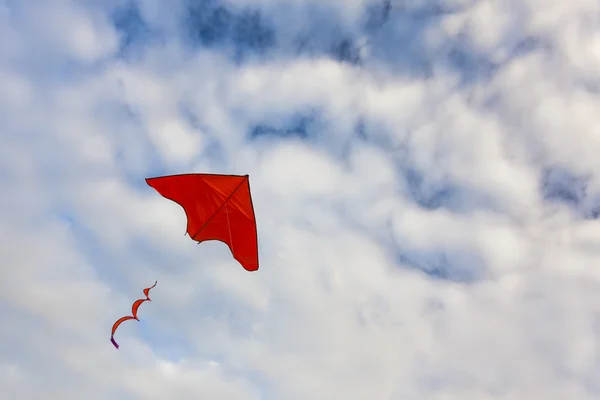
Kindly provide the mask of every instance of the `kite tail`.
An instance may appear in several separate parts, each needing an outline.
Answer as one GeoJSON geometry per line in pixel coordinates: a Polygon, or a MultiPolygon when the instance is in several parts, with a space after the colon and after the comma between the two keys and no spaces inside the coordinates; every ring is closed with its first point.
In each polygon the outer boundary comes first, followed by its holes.
{"type": "Polygon", "coordinates": [[[114,339],[114,335],[119,325],[123,322],[127,320],[134,319],[139,321],[137,314],[137,310],[142,303],[146,301],[151,301],[149,294],[150,290],[156,286],[157,280],[151,287],[143,289],[143,292],[146,298],[144,299],[139,299],[134,302],[132,306],[132,316],[125,316],[116,321],[113,325],[111,337],[110,341],[114,345],[116,349],[119,349],[119,345],[114,339]]]}

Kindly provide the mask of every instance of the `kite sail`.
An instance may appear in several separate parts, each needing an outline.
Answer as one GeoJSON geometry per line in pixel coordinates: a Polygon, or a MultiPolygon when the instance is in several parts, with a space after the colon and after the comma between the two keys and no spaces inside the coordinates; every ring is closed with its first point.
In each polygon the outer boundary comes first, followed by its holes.
{"type": "Polygon", "coordinates": [[[234,258],[248,271],[255,271],[259,269],[258,253],[257,230],[249,183],[249,175],[189,174],[182,174],[150,178],[146,179],[147,184],[153,188],[162,196],[179,204],[185,211],[187,218],[187,233],[191,238],[199,243],[210,240],[218,240],[228,245],[234,258]]]}
{"type": "Polygon", "coordinates": [[[146,297],[145,299],[139,299],[134,302],[132,306],[132,316],[125,316],[119,319],[113,324],[111,336],[111,341],[117,350],[120,347],[114,339],[114,335],[116,330],[121,323],[128,320],[134,319],[139,321],[137,315],[137,311],[141,304],[146,301],[152,301],[149,297],[149,293],[151,289],[155,287],[157,283],[157,280],[152,287],[143,289],[143,292],[146,297]]]}

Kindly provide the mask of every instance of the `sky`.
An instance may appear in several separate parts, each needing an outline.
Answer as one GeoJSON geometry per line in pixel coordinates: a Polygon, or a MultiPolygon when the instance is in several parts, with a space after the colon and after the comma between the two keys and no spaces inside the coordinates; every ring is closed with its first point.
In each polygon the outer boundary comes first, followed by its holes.
{"type": "Polygon", "coordinates": [[[74,400],[303,400],[326,399],[365,400],[452,400],[597,399],[600,395],[600,61],[600,3],[590,0],[171,0],[0,0],[0,381],[0,397],[10,400],[49,399],[74,400]],[[196,243],[185,236],[186,218],[181,208],[149,187],[143,178],[192,172],[249,175],[258,228],[260,270],[247,273],[222,242],[196,243]],[[127,321],[116,332],[119,351],[110,344],[110,328],[157,279],[149,301],[139,308],[140,321],[127,321]]]}

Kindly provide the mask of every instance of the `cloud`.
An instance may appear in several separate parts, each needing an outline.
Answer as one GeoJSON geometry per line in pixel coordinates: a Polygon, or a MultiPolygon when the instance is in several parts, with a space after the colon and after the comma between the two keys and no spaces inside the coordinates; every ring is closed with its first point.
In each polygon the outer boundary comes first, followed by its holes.
{"type": "Polygon", "coordinates": [[[451,1],[260,2],[207,0],[171,2],[111,1],[0,2],[0,136],[0,266],[0,390],[9,399],[290,399],[336,398],[353,399],[593,399],[600,394],[598,354],[599,277],[600,143],[595,116],[599,78],[594,50],[598,28],[590,18],[597,6],[589,1],[551,6],[533,1],[506,3],[451,1]],[[255,274],[244,271],[221,242],[197,244],[185,236],[186,217],[178,205],[159,196],[142,181],[146,177],[187,172],[249,174],[258,224],[261,268],[255,274]],[[157,278],[158,284],[140,310],[141,321],[124,323],[117,332],[118,352],[109,343],[109,328],[157,278]]]}

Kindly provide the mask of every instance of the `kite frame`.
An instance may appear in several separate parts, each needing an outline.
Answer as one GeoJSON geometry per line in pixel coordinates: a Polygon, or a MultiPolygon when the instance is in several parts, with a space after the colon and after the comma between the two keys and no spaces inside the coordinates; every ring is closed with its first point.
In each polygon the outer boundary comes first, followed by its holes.
{"type": "MultiPolygon", "coordinates": [[[[260,263],[259,245],[257,220],[252,197],[252,192],[249,179],[249,174],[242,175],[232,174],[200,173],[182,173],[180,174],[164,175],[153,177],[145,178],[146,183],[152,188],[155,189],[149,184],[148,180],[171,177],[195,175],[203,176],[224,177],[235,177],[244,178],[240,183],[223,202],[220,206],[194,235],[191,239],[197,242],[197,244],[212,240],[224,243],[230,250],[231,254],[235,257],[234,251],[231,244],[219,239],[211,239],[197,240],[195,238],[217,213],[223,208],[244,182],[248,183],[248,190],[250,205],[254,219],[254,227],[257,244],[257,268],[255,271],[259,269],[260,263]]],[[[168,198],[182,208],[186,216],[186,224],[190,219],[187,210],[175,200],[168,198]]],[[[186,227],[186,234],[189,234],[186,227]]]]}

